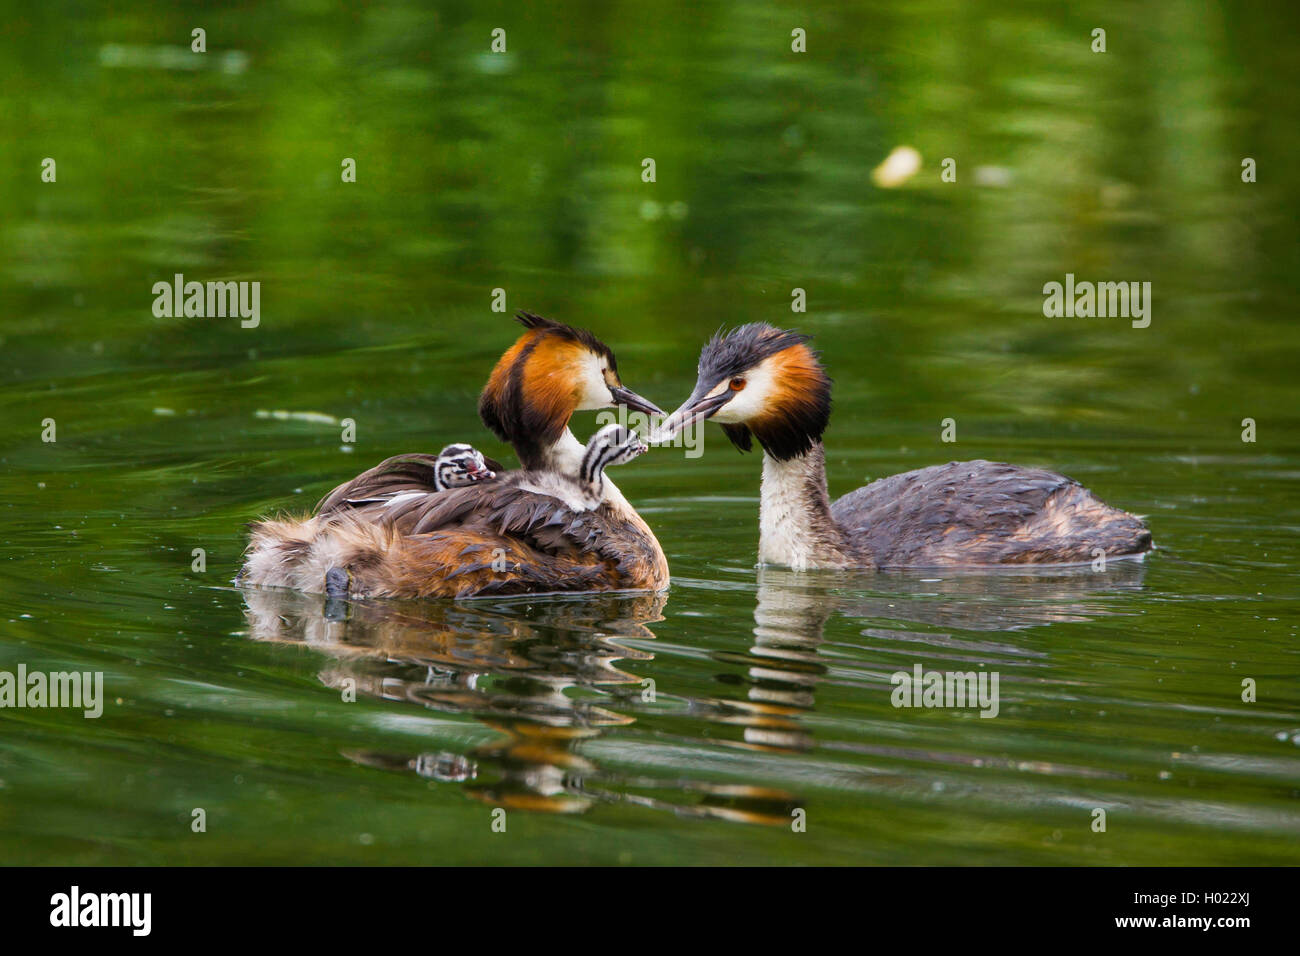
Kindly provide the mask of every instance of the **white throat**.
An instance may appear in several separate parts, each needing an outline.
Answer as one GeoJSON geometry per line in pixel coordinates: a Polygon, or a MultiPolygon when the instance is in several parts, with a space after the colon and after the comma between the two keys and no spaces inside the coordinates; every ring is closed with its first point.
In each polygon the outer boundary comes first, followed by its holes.
{"type": "Polygon", "coordinates": [[[827,497],[823,454],[819,444],[807,453],[782,462],[764,452],[761,490],[759,564],[781,565],[799,571],[815,568],[838,568],[854,566],[855,562],[843,552],[841,534],[830,517],[827,497]]]}
{"type": "Polygon", "coordinates": [[[801,457],[785,461],[779,461],[764,453],[761,486],[759,564],[785,565],[796,570],[806,570],[810,565],[814,550],[803,503],[808,478],[806,458],[801,457]]]}
{"type": "Polygon", "coordinates": [[[581,466],[584,449],[570,430],[566,427],[558,439],[544,451],[544,470],[567,475],[578,475],[581,466]]]}

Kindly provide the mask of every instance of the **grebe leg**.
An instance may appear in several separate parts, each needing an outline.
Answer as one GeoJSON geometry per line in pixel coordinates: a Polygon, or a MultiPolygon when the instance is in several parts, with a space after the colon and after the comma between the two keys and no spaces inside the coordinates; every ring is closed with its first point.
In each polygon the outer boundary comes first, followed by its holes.
{"type": "Polygon", "coordinates": [[[347,599],[350,594],[350,576],[346,570],[337,566],[327,571],[325,577],[325,594],[327,598],[336,599],[347,599]]]}

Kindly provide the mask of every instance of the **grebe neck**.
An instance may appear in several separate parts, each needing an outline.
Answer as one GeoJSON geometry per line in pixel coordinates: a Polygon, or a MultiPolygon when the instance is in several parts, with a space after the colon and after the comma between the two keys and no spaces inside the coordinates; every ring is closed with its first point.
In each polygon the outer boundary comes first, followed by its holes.
{"type": "Polygon", "coordinates": [[[785,460],[779,460],[764,452],[761,490],[759,560],[761,564],[784,565],[796,570],[857,567],[862,565],[831,516],[825,471],[824,448],[818,441],[804,454],[785,460]]]}
{"type": "Polygon", "coordinates": [[[546,445],[538,445],[526,450],[518,449],[522,465],[526,470],[553,472],[568,475],[577,475],[581,469],[585,448],[576,438],[569,428],[565,427],[553,443],[546,445]]]}

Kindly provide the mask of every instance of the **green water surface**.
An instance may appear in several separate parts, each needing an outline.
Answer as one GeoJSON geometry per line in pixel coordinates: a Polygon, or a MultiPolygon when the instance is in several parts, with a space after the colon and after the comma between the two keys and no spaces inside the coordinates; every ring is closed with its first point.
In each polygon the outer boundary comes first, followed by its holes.
{"type": "Polygon", "coordinates": [[[105,712],[0,709],[0,863],[1293,864],[1300,861],[1300,645],[1297,641],[1300,415],[1296,221],[1300,216],[1294,3],[1010,4],[555,3],[280,3],[0,4],[0,661],[0,669],[102,671],[105,712]],[[494,288],[519,307],[592,328],[616,348],[625,383],[669,409],[690,392],[699,345],[719,326],[760,319],[813,332],[837,384],[827,454],[833,495],[894,472],[977,456],[1050,467],[1082,480],[1107,502],[1146,516],[1159,548],[1144,564],[1024,574],[798,574],[756,567],[758,458],[738,455],[710,425],[699,459],[661,448],[618,470],[617,481],[663,541],[674,575],[667,595],[325,607],[321,598],[234,589],[248,520],[310,507],[325,490],[389,455],[466,439],[508,458],[475,418],[476,391],[517,329],[492,307],[494,288]],[[890,674],[915,666],[1000,674],[1000,714],[892,707],[890,674]],[[1151,322],[1043,316],[1043,284],[1065,278],[1152,282],[1151,322]],[[261,320],[155,317],[153,283],[174,277],[261,282],[261,320]],[[921,153],[922,169],[898,189],[873,186],[870,170],[903,144],[921,153]],[[193,28],[206,29],[206,54],[189,52],[193,28]],[[1107,53],[1089,49],[1095,27],[1107,28],[1107,53]],[[791,52],[792,29],[807,31],[807,53],[791,52]]]}

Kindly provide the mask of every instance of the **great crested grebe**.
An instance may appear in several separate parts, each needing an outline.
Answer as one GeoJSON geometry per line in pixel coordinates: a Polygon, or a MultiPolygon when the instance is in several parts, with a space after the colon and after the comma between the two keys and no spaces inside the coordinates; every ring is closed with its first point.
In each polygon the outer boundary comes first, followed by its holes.
{"type": "Polygon", "coordinates": [[[1050,471],[979,460],[938,465],[877,480],[829,503],[822,438],[831,409],[831,382],[805,335],[755,322],[714,338],[701,350],[696,387],[688,400],[659,426],[650,441],[660,443],[696,421],[710,419],[721,424],[728,438],[742,451],[750,450],[752,435],[764,449],[760,512],[759,562],[801,570],[817,568],[884,568],[1089,563],[1101,555],[1114,558],[1142,555],[1152,547],[1151,534],[1137,517],[1102,503],[1078,482],[1050,471]]]}
{"type": "MultiPolygon", "coordinates": [[[[241,584],[336,592],[342,572],[353,595],[400,597],[448,597],[593,590],[662,590],[668,583],[668,564],[656,537],[610,479],[600,475],[600,498],[587,510],[508,474],[445,491],[435,487],[427,456],[399,456],[337,488],[321,502],[315,515],[301,519],[268,520],[253,524],[245,565],[236,581],[241,584]]],[[[661,416],[657,407],[621,384],[613,352],[593,334],[528,313],[520,313],[525,332],[497,363],[480,397],[479,412],[485,424],[517,450],[524,472],[554,477],[581,476],[586,451],[568,428],[575,411],[621,406],[661,416]]]]}

